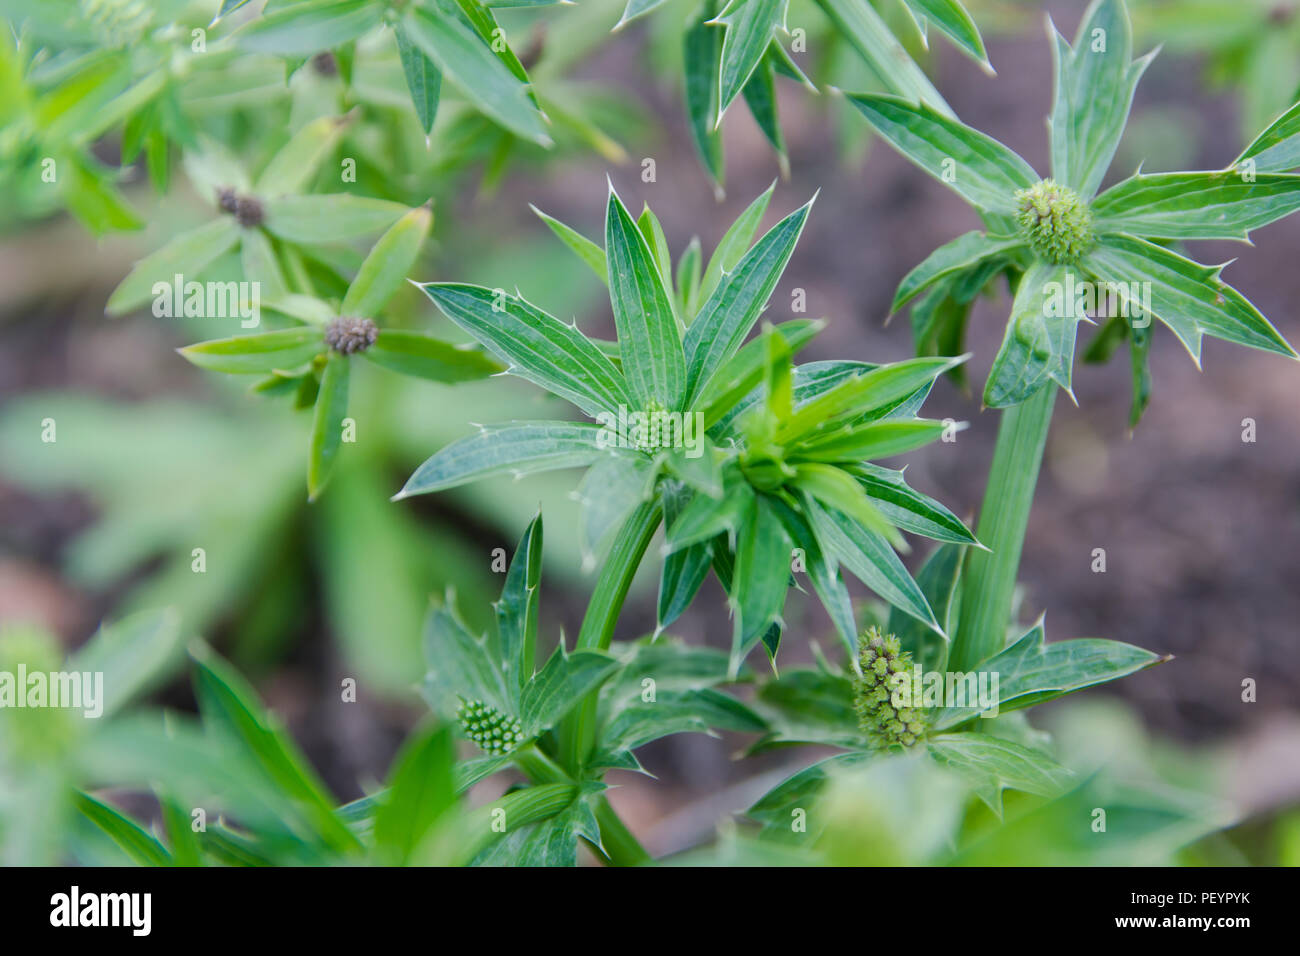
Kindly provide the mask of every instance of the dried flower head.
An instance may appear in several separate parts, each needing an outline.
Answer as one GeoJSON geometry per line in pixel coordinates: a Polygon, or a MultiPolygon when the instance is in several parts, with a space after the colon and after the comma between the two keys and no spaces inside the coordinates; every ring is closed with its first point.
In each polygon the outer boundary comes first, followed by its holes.
{"type": "Polygon", "coordinates": [[[1093,226],[1093,214],[1088,206],[1074,190],[1051,179],[1045,179],[1028,188],[1015,192],[1015,200],[1018,208],[1017,219],[1022,234],[1035,253],[1042,259],[1052,264],[1071,264],[1090,251],[1096,242],[1093,226]]]}
{"type": "Polygon", "coordinates": [[[247,228],[253,228],[261,225],[264,219],[264,210],[262,204],[256,197],[241,195],[236,198],[235,215],[240,225],[247,228]]]}
{"type": "Polygon", "coordinates": [[[217,192],[217,202],[220,210],[225,213],[234,214],[237,210],[238,197],[234,189],[230,187],[218,187],[217,192]]]}
{"type": "Polygon", "coordinates": [[[473,741],[486,753],[493,756],[505,755],[514,750],[522,740],[522,726],[520,721],[507,715],[495,707],[477,699],[462,703],[457,712],[457,717],[466,736],[473,741]]]}
{"type": "Polygon", "coordinates": [[[859,657],[861,676],[854,678],[854,705],[860,728],[873,748],[910,747],[916,743],[925,730],[925,716],[919,708],[898,706],[893,702],[893,693],[898,684],[895,674],[908,675],[912,668],[911,654],[901,651],[899,641],[892,635],[883,635],[873,626],[861,637],[859,657]]]}
{"type": "Polygon", "coordinates": [[[374,322],[367,318],[344,316],[330,322],[326,328],[325,337],[327,345],[335,351],[346,355],[364,351],[376,342],[378,329],[374,322]]]}
{"type": "Polygon", "coordinates": [[[326,77],[333,77],[337,75],[338,71],[338,64],[335,55],[329,51],[324,51],[313,56],[311,62],[313,68],[317,74],[326,77]]]}

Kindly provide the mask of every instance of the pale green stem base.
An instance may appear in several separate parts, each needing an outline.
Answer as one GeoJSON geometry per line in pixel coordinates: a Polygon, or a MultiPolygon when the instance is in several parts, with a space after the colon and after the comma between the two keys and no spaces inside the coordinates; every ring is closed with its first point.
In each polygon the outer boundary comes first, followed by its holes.
{"type": "Polygon", "coordinates": [[[1003,411],[995,451],[976,534],[989,551],[969,550],[962,580],[962,599],[959,625],[949,656],[949,671],[970,671],[1004,647],[1027,524],[1058,388],[1050,382],[1023,403],[1003,411]]]}

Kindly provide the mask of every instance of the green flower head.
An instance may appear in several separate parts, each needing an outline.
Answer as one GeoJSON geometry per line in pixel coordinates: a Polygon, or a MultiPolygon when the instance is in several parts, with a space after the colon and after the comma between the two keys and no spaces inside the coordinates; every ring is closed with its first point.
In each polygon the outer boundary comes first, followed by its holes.
{"type": "Polygon", "coordinates": [[[488,755],[501,756],[512,752],[523,739],[523,728],[521,722],[495,707],[480,700],[471,700],[463,703],[457,712],[457,717],[466,736],[473,741],[488,755]]]}
{"type": "Polygon", "coordinates": [[[1132,30],[1124,0],[1092,0],[1072,44],[1051,28],[1055,69],[1054,96],[1049,121],[1050,166],[1046,177],[1010,148],[928,103],[885,94],[851,94],[847,97],[881,137],[928,174],[937,177],[977,209],[986,225],[940,247],[902,279],[892,304],[895,312],[909,306],[918,355],[960,351],[972,305],[982,288],[1005,281],[1014,295],[1003,339],[984,387],[983,404],[998,409],[1020,404],[1045,388],[1058,387],[1073,395],[1072,375],[1076,351],[1088,362],[1105,361],[1119,345],[1128,343],[1134,393],[1129,422],[1135,426],[1150,398],[1149,352],[1155,328],[1171,333],[1198,364],[1205,335],[1294,358],[1298,354],[1249,300],[1221,278],[1222,266],[1200,264],[1172,244],[1189,240],[1249,240],[1250,232],[1300,210],[1300,177],[1287,136],[1296,119],[1285,114],[1232,164],[1213,170],[1133,174],[1102,190],[1128,120],[1135,90],[1154,53],[1134,58],[1132,30]],[[1085,349],[1075,349],[1080,325],[1095,322],[1098,330],[1085,349]]]}
{"type": "Polygon", "coordinates": [[[873,749],[907,748],[913,746],[925,732],[926,720],[922,709],[895,705],[893,698],[900,679],[895,675],[909,675],[913,665],[911,653],[901,651],[899,639],[892,635],[882,635],[878,628],[872,627],[865,632],[860,643],[859,660],[861,675],[854,679],[854,707],[858,717],[859,727],[873,749]]]}
{"type": "Polygon", "coordinates": [[[1074,190],[1049,178],[1016,192],[1017,220],[1021,234],[1038,257],[1052,264],[1069,264],[1077,261],[1094,247],[1093,215],[1088,206],[1074,190]]]}

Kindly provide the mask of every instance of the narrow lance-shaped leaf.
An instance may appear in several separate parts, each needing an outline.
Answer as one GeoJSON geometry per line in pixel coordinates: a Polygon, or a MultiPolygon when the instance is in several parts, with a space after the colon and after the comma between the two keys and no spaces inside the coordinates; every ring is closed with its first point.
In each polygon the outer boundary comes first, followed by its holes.
{"type": "Polygon", "coordinates": [[[611,188],[607,207],[606,240],[610,294],[620,345],[623,372],[642,409],[654,399],[670,410],[680,409],[685,381],[685,361],[670,298],[661,273],[644,238],[616,193],[611,188]]]}
{"type": "Polygon", "coordinates": [[[1132,37],[1128,14],[1121,0],[1094,0],[1082,19],[1073,49],[1053,27],[1055,70],[1055,97],[1050,119],[1051,167],[1055,180],[1077,191],[1085,201],[1095,194],[1109,166],[1128,119],[1134,92],[1151,56],[1132,62],[1132,37]]]}
{"type": "Polygon", "coordinates": [[[360,354],[365,360],[398,373],[442,383],[453,383],[478,380],[502,372],[504,367],[475,348],[448,343],[426,333],[410,330],[379,330],[374,344],[360,354]]]}
{"type": "MultiPolygon", "coordinates": [[[[759,64],[744,87],[742,93],[751,114],[777,155],[781,173],[784,178],[789,178],[789,159],[783,134],[779,125],[775,79],[775,72],[769,53],[759,64]]],[[[773,40],[773,46],[777,46],[779,41],[773,40]]]]}
{"type": "Polygon", "coordinates": [[[138,262],[112,293],[106,305],[107,315],[118,316],[131,311],[147,302],[157,294],[154,290],[158,283],[173,284],[179,275],[182,282],[196,277],[208,266],[228,251],[240,240],[240,229],[233,220],[222,218],[176,237],[156,251],[138,262]]]}
{"type": "Polygon", "coordinates": [[[78,811],[113,841],[135,864],[143,866],[168,866],[173,864],[172,857],[156,838],[118,810],[84,793],[78,792],[75,797],[75,804],[78,811]]]}
{"type": "Polygon", "coordinates": [[[346,851],[358,848],[357,840],[335,814],[332,800],[303,757],[272,716],[265,711],[251,689],[231,668],[204,647],[197,652],[195,683],[196,694],[206,727],[222,733],[241,746],[241,753],[269,779],[303,816],[303,821],[335,850],[346,851]]]}
{"type": "MultiPolygon", "coordinates": [[[[657,616],[656,635],[672,624],[687,608],[707,575],[712,560],[708,542],[703,541],[682,549],[678,549],[667,554],[663,558],[657,602],[657,616]]],[[[683,487],[674,485],[666,488],[663,496],[665,529],[671,528],[678,519],[686,504],[696,496],[683,487]]]]}
{"type": "Polygon", "coordinates": [[[1041,620],[1013,644],[982,663],[974,671],[997,676],[997,697],[988,708],[982,700],[953,701],[933,718],[932,726],[939,730],[957,726],[988,710],[1003,713],[1041,703],[1084,688],[1117,679],[1171,659],[1125,643],[1098,639],[1076,639],[1046,644],[1041,620]]]}
{"type": "Polygon", "coordinates": [[[723,35],[722,31],[707,24],[711,17],[711,2],[706,2],[701,10],[687,26],[683,35],[683,55],[685,71],[685,101],[693,142],[704,166],[713,181],[715,190],[720,196],[724,177],[724,158],[722,138],[714,123],[718,112],[719,65],[723,35]]]}
{"type": "Polygon", "coordinates": [[[773,498],[774,509],[785,526],[794,545],[802,550],[807,573],[821,602],[825,608],[850,657],[856,654],[858,631],[852,601],[835,557],[821,542],[812,523],[807,516],[773,498]]]}
{"type": "Polygon", "coordinates": [[[903,529],[938,540],[962,544],[977,544],[975,537],[953,513],[938,501],[917,491],[906,484],[902,473],[863,461],[850,469],[873,502],[890,521],[903,529]]]}
{"type": "MultiPolygon", "coordinates": [[[[692,404],[704,414],[705,428],[710,428],[757,386],[761,380],[764,344],[761,339],[756,338],[747,343],[720,367],[692,404]]],[[[784,336],[793,354],[809,342],[825,324],[819,320],[791,320],[772,327],[773,333],[784,336]]],[[[799,372],[796,368],[796,392],[799,372]]]]}
{"type": "Polygon", "coordinates": [[[790,573],[792,543],[783,525],[764,496],[759,494],[751,503],[739,534],[736,546],[735,572],[731,581],[730,595],[735,617],[730,672],[735,675],[747,653],[772,627],[780,624],[790,573]]]}
{"type": "Polygon", "coordinates": [[[325,239],[336,242],[366,237],[386,228],[408,211],[406,206],[389,201],[347,194],[325,194],[319,195],[287,196],[266,201],[264,228],[278,238],[301,243],[317,243],[325,239]]]}
{"type": "Polygon", "coordinates": [[[776,29],[784,26],[785,10],[788,0],[729,0],[725,8],[713,22],[726,26],[720,57],[718,115],[715,125],[719,124],[727,108],[749,81],[774,38],[776,29]]]}
{"type": "Polygon", "coordinates": [[[1129,420],[1130,429],[1136,428],[1150,400],[1152,383],[1149,367],[1149,353],[1152,336],[1150,327],[1134,327],[1130,329],[1129,339],[1130,351],[1130,371],[1132,383],[1132,397],[1129,420]]]}
{"type": "Polygon", "coordinates": [[[971,231],[940,247],[907,274],[900,283],[891,306],[891,312],[896,312],[915,297],[945,277],[965,272],[992,258],[1010,253],[1024,244],[1018,237],[994,237],[982,232],[971,231]]]}
{"type": "Polygon", "coordinates": [[[374,318],[387,303],[406,278],[417,259],[432,222],[432,211],[429,203],[408,212],[380,238],[367,256],[348,289],[340,308],[340,315],[374,318]]]}
{"type": "MultiPolygon", "coordinates": [[[[351,121],[349,116],[339,117],[321,117],[303,126],[272,158],[254,184],[254,192],[265,200],[300,192],[316,174],[321,164],[337,144],[351,121]]],[[[312,238],[318,241],[322,235],[333,235],[330,231],[315,233],[312,238]]]]}
{"type": "Polygon", "coordinates": [[[1202,332],[1235,343],[1293,357],[1297,354],[1268,321],[1240,292],[1223,282],[1220,276],[1222,267],[1203,266],[1164,247],[1129,236],[1107,236],[1085,262],[1102,280],[1121,283],[1149,283],[1152,310],[1161,321],[1170,326],[1199,361],[1199,336],[1202,332]]]}
{"type": "Polygon", "coordinates": [[[791,256],[800,236],[812,204],[811,200],[775,226],[739,259],[733,270],[723,275],[702,306],[686,333],[684,345],[686,355],[687,405],[692,404],[705,389],[718,369],[738,351],[765,307],[791,256]]]}
{"type": "Polygon", "coordinates": [[[145,222],[134,212],[114,185],[109,175],[90,162],[75,156],[63,158],[64,167],[70,171],[64,175],[62,194],[70,212],[97,237],[111,231],[124,231],[142,228],[145,222]]]}
{"type": "Polygon", "coordinates": [[[617,415],[620,407],[631,408],[634,403],[623,375],[597,347],[575,327],[566,324],[517,297],[508,295],[503,291],[463,284],[431,283],[419,286],[442,312],[509,366],[509,371],[573,403],[593,419],[603,412],[617,415]]]}
{"type": "Polygon", "coordinates": [[[693,237],[679,258],[675,275],[677,292],[684,316],[688,325],[698,311],[700,302],[699,291],[702,280],[702,270],[703,266],[701,246],[698,237],[693,237]]]}
{"type": "Polygon", "coordinates": [[[1169,173],[1133,176],[1104,192],[1093,204],[1097,233],[1127,233],[1147,238],[1248,240],[1250,231],[1276,221],[1300,209],[1300,175],[1274,174],[1245,175],[1237,169],[1214,172],[1169,173]]]}
{"type": "Polygon", "coordinates": [[[817,0],[820,6],[887,89],[912,103],[924,102],[946,116],[955,115],[921,68],[916,64],[872,5],[864,0],[817,0]]]}
{"type": "Polygon", "coordinates": [[[485,427],[476,433],[451,443],[424,462],[412,475],[396,498],[442,490],[497,475],[512,473],[519,474],[588,465],[615,452],[606,447],[608,435],[602,425],[590,423],[549,422],[516,422],[485,427]]]}
{"type": "Polygon", "coordinates": [[[663,285],[678,320],[679,334],[684,330],[685,325],[683,317],[679,313],[673,287],[673,273],[670,250],[662,224],[647,203],[636,222],[659,270],[663,285]]]}
{"type": "Polygon", "coordinates": [[[210,370],[234,374],[259,373],[294,369],[309,361],[324,350],[325,345],[320,328],[308,326],[208,341],[180,349],[179,353],[193,364],[210,370]]]}
{"type": "Polygon", "coordinates": [[[828,508],[841,513],[857,523],[883,537],[896,547],[902,548],[906,546],[898,531],[883,515],[866,494],[862,487],[843,469],[828,464],[804,462],[795,466],[795,476],[790,483],[828,508]]]}
{"type": "Polygon", "coordinates": [[[69,661],[69,671],[103,674],[105,691],[98,702],[101,717],[113,715],[168,673],[174,663],[183,656],[185,634],[181,616],[174,608],[163,611],[142,611],[114,623],[104,625],[69,661]]]}
{"type": "Polygon", "coordinates": [[[993,72],[979,30],[970,15],[958,0],[903,0],[914,14],[928,21],[945,34],[965,53],[985,68],[989,72],[993,72]]]}
{"type": "Polygon", "coordinates": [[[824,436],[806,439],[790,450],[791,457],[807,458],[816,461],[854,463],[867,459],[877,459],[905,453],[935,441],[950,426],[942,421],[914,419],[908,420],[873,422],[847,427],[824,436]]]}
{"type": "Polygon", "coordinates": [[[395,758],[385,797],[375,814],[374,833],[376,847],[391,863],[399,865],[406,863],[441,816],[456,804],[456,792],[452,775],[456,749],[448,728],[431,727],[412,735],[395,758]]]}
{"type": "Polygon", "coordinates": [[[414,6],[406,12],[402,24],[409,38],[468,99],[487,116],[517,135],[545,146],[551,143],[540,114],[529,96],[527,86],[516,77],[477,34],[459,9],[449,2],[439,2],[436,11],[414,6]]]}
{"type": "Polygon", "coordinates": [[[892,404],[911,395],[950,369],[964,362],[968,356],[953,358],[919,358],[868,369],[856,374],[799,406],[795,413],[782,424],[777,433],[777,441],[791,442],[807,434],[828,429],[831,423],[849,417],[855,417],[892,404]]]}
{"type": "Polygon", "coordinates": [[[775,179],[765,191],[755,198],[728,228],[709,259],[704,272],[700,294],[702,300],[709,299],[724,273],[731,273],[736,265],[749,249],[770,203],[776,184],[775,179]]]}
{"type": "Polygon", "coordinates": [[[628,0],[624,10],[617,24],[613,27],[613,31],[618,31],[626,24],[663,4],[666,0],[628,0]]]}
{"type": "Polygon", "coordinates": [[[825,549],[851,573],[890,604],[933,628],[939,627],[923,593],[884,538],[839,512],[821,507],[812,497],[805,496],[804,501],[819,540],[825,549]]]}
{"type": "Polygon", "coordinates": [[[1233,165],[1239,168],[1247,168],[1249,163],[1257,173],[1283,172],[1300,168],[1300,102],[1297,102],[1279,117],[1251,143],[1233,165]]]}
{"type": "Polygon", "coordinates": [[[533,674],[537,630],[543,535],[542,519],[540,513],[529,524],[516,548],[510,564],[500,598],[495,607],[500,654],[508,677],[520,691],[533,674]]]}
{"type": "Polygon", "coordinates": [[[431,133],[437,114],[440,99],[442,76],[436,65],[417,47],[413,44],[403,24],[399,22],[393,27],[403,71],[415,110],[422,128],[427,136],[431,133]]]}
{"type": "Polygon", "coordinates": [[[309,453],[308,482],[309,499],[314,501],[326,485],[341,446],[343,422],[347,412],[350,370],[350,357],[333,351],[325,365],[315,406],[309,453]]]}
{"type": "Polygon", "coordinates": [[[529,206],[539,218],[541,218],[557,237],[587,265],[600,279],[603,283],[608,284],[608,268],[604,249],[572,228],[548,215],[534,206],[529,206]]]}
{"type": "Polygon", "coordinates": [[[249,283],[257,283],[261,298],[268,304],[283,301],[287,295],[287,284],[269,237],[260,229],[244,229],[240,244],[240,257],[244,280],[249,283]]]}
{"type": "Polygon", "coordinates": [[[944,182],[974,205],[988,212],[1010,215],[1015,213],[1014,193],[1035,183],[1039,179],[1031,167],[1010,149],[988,136],[938,112],[927,104],[916,105],[894,96],[875,94],[851,94],[847,97],[879,134],[921,169],[944,182]]]}
{"type": "Polygon", "coordinates": [[[278,10],[252,22],[237,34],[240,46],[245,50],[291,56],[307,56],[344,45],[380,23],[382,9],[370,0],[338,0],[324,3],[300,3],[278,10]]]}

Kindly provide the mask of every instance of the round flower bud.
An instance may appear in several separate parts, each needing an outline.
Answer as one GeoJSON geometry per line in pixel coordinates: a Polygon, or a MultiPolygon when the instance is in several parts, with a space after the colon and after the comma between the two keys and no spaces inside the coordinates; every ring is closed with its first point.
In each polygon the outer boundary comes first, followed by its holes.
{"type": "Polygon", "coordinates": [[[1073,264],[1095,246],[1092,211],[1075,191],[1046,178],[1029,188],[1016,191],[1017,220],[1022,235],[1038,257],[1051,264],[1073,264]]]}
{"type": "Polygon", "coordinates": [[[376,342],[378,329],[374,322],[367,318],[345,316],[333,320],[326,326],[325,337],[327,345],[335,351],[347,355],[366,350],[376,342]]]}
{"type": "Polygon", "coordinates": [[[522,739],[522,726],[519,720],[511,717],[498,709],[479,700],[463,701],[457,713],[457,717],[466,736],[473,741],[488,755],[501,756],[512,752],[522,739]]]}

